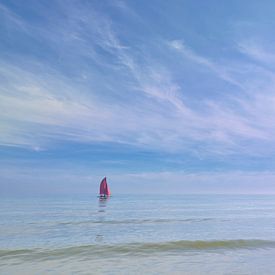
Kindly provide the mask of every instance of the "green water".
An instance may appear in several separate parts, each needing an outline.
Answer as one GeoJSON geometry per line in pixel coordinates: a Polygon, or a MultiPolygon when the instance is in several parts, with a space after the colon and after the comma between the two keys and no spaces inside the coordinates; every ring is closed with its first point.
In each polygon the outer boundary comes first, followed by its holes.
{"type": "Polygon", "coordinates": [[[0,204],[1,209],[0,220],[0,274],[155,274],[244,274],[271,274],[275,267],[275,196],[143,196],[121,196],[117,195],[107,200],[99,200],[96,196],[92,197],[38,199],[1,199],[0,204]]]}

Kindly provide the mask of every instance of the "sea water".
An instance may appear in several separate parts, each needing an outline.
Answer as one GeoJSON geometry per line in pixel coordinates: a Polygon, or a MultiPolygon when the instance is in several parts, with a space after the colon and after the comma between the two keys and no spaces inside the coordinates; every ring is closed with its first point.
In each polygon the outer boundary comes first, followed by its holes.
{"type": "Polygon", "coordinates": [[[109,199],[101,200],[95,196],[72,198],[0,199],[0,274],[159,274],[275,274],[275,196],[239,196],[205,195],[115,195],[109,199]]]}

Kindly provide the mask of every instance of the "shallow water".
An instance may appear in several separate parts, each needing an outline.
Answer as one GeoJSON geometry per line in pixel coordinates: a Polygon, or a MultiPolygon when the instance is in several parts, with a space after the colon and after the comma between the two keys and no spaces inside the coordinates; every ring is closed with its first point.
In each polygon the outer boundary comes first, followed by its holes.
{"type": "Polygon", "coordinates": [[[0,199],[0,274],[42,274],[46,273],[61,274],[175,274],[237,274],[271,274],[275,267],[275,196],[167,196],[114,196],[107,200],[100,200],[95,197],[36,199],[0,199]]]}

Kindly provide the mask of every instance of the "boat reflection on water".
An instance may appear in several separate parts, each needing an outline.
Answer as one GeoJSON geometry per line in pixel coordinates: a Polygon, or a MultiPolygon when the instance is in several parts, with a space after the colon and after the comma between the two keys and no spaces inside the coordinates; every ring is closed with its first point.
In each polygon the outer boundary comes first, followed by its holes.
{"type": "Polygon", "coordinates": [[[104,241],[104,229],[106,222],[107,213],[107,209],[109,198],[108,196],[103,197],[99,196],[98,203],[98,224],[97,229],[98,227],[98,232],[95,237],[95,242],[98,243],[103,243],[104,241]]]}
{"type": "Polygon", "coordinates": [[[107,203],[109,199],[109,197],[99,197],[99,208],[98,212],[106,212],[107,204],[107,203]]]}
{"type": "Polygon", "coordinates": [[[105,212],[105,210],[104,208],[106,207],[108,199],[109,199],[111,194],[110,190],[108,186],[106,177],[104,177],[101,182],[100,184],[99,195],[99,212],[105,212]]]}
{"type": "Polygon", "coordinates": [[[104,234],[103,236],[104,229],[105,219],[107,212],[106,213],[107,207],[107,203],[111,195],[111,194],[110,190],[108,186],[106,177],[104,177],[101,182],[100,184],[99,197],[98,195],[99,201],[99,206],[98,210],[99,216],[98,215],[99,221],[99,232],[101,233],[96,234],[95,241],[98,242],[103,242],[104,240],[104,234]]]}

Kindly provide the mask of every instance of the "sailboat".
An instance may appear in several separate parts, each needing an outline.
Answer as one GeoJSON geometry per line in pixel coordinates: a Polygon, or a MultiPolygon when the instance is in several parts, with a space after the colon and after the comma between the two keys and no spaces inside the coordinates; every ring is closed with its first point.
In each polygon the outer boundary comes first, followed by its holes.
{"type": "Polygon", "coordinates": [[[101,182],[100,185],[99,198],[109,198],[107,197],[111,196],[111,194],[110,190],[108,186],[106,177],[104,177],[101,182]]]}

